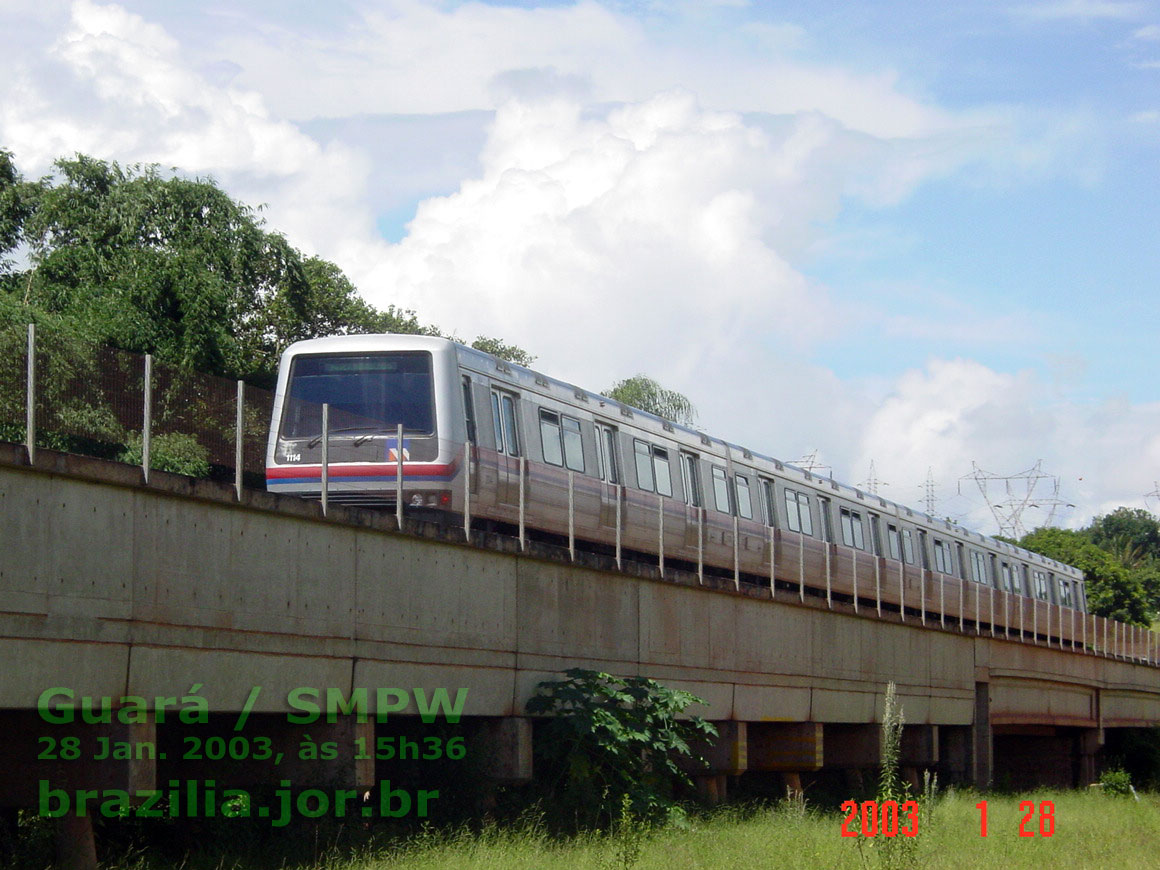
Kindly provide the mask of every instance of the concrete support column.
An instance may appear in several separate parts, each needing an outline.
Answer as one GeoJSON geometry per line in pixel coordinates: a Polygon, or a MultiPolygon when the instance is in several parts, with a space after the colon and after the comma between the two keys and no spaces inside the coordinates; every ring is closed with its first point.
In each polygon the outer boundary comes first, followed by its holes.
{"type": "Polygon", "coordinates": [[[1103,746],[1103,729],[1095,728],[1091,729],[1082,729],[1076,740],[1078,786],[1082,788],[1097,781],[1100,774],[1097,755],[1103,746]]]}
{"type": "Polygon", "coordinates": [[[716,740],[697,740],[691,746],[693,755],[704,757],[708,767],[685,760],[681,765],[692,778],[704,800],[710,803],[716,803],[725,799],[727,795],[727,776],[738,776],[748,770],[748,723],[726,720],[713,723],[719,732],[716,740]]]}
{"type": "Polygon", "coordinates": [[[824,724],[824,741],[825,763],[828,768],[873,768],[881,765],[881,727],[878,723],[858,724],[828,724],[824,724]]]}
{"type": "Polygon", "coordinates": [[[972,731],[970,726],[940,726],[938,730],[939,742],[939,765],[944,783],[966,783],[973,782],[973,772],[971,766],[972,755],[971,750],[972,731]]]}
{"type": "Polygon", "coordinates": [[[973,783],[976,788],[983,790],[989,789],[993,780],[993,735],[990,720],[990,699],[988,682],[977,682],[974,715],[974,721],[971,727],[974,759],[973,770],[973,783]]]}
{"type": "Polygon", "coordinates": [[[483,719],[474,741],[483,758],[481,766],[483,774],[498,784],[513,784],[530,782],[533,776],[533,732],[531,719],[523,717],[504,717],[483,719]]]}
{"type": "Polygon", "coordinates": [[[758,771],[771,771],[799,773],[821,769],[824,762],[823,724],[813,722],[791,723],[761,723],[748,723],[748,769],[758,771]]]}

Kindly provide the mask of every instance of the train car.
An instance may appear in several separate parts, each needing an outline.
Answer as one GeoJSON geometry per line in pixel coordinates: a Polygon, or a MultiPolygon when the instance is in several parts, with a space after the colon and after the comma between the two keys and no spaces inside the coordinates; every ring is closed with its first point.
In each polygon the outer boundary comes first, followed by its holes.
{"type": "Polygon", "coordinates": [[[412,335],[362,335],[307,340],[290,346],[282,355],[267,455],[267,486],[272,491],[319,499],[321,494],[322,407],[329,406],[328,501],[393,509],[397,496],[397,470],[401,461],[404,504],[411,510],[462,516],[469,500],[471,516],[493,524],[524,527],[573,540],[743,582],[767,582],[774,592],[821,595],[919,618],[1009,633],[1077,641],[1087,607],[1082,573],[1073,568],[601,396],[446,339],[412,335]]]}

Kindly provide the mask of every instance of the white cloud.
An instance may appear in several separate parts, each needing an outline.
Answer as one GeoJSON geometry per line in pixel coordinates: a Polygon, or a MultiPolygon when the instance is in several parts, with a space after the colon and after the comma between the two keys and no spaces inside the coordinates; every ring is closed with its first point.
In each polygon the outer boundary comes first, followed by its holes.
{"type": "Polygon", "coordinates": [[[924,136],[955,126],[953,117],[905,93],[891,69],[863,72],[797,61],[793,53],[803,40],[801,29],[792,25],[754,24],[736,30],[702,26],[689,10],[659,10],[675,16],[666,28],[647,30],[638,19],[592,0],[561,6],[526,9],[471,3],[448,5],[416,0],[389,0],[362,7],[362,18],[343,33],[322,35],[269,27],[224,36],[216,51],[235,59],[246,58],[238,80],[268,96],[274,109],[285,117],[304,118],[358,114],[451,112],[497,108],[510,94],[493,86],[518,70],[528,79],[540,72],[547,88],[553,81],[584,88],[595,102],[639,102],[677,85],[694,91],[705,105],[778,114],[818,111],[851,128],[877,136],[924,136]]]}
{"type": "Polygon", "coordinates": [[[124,162],[159,163],[193,173],[212,174],[226,185],[232,195],[253,203],[269,203],[278,228],[300,245],[329,247],[371,221],[368,203],[358,201],[367,167],[358,155],[338,145],[321,146],[290,123],[271,117],[258,93],[212,83],[190,66],[179,45],[164,29],[118,6],[75,0],[67,26],[51,48],[48,58],[26,66],[9,86],[0,107],[0,135],[22,165],[35,174],[47,170],[52,160],[77,151],[124,162]]]}
{"type": "MultiPolygon", "coordinates": [[[[912,493],[930,465],[949,513],[963,513],[968,526],[991,527],[990,515],[973,481],[963,481],[964,499],[951,499],[957,481],[971,470],[972,461],[987,471],[1005,475],[1026,471],[1041,459],[1044,472],[1060,477],[1060,498],[1077,508],[1056,517],[1074,525],[1084,525],[1093,514],[1106,512],[1121,504],[1143,506],[1143,494],[1150,489],[1152,470],[1160,465],[1160,403],[1133,405],[1120,400],[1088,405],[1053,398],[1053,390],[1030,372],[1001,373],[971,359],[933,360],[924,369],[906,372],[867,420],[854,466],[862,469],[873,459],[881,479],[909,483],[912,493]]],[[[1044,512],[1030,509],[1024,519],[1029,527],[1045,520],[1044,512]]],[[[1052,495],[1048,481],[1034,491],[1040,497],[1052,495]]],[[[1005,498],[1001,485],[992,497],[1005,498]]]]}
{"type": "Polygon", "coordinates": [[[1015,7],[1013,11],[1021,17],[1032,20],[1047,21],[1078,21],[1084,23],[1100,20],[1130,20],[1139,18],[1147,13],[1148,8],[1145,3],[1126,0],[1054,0],[1054,2],[1032,4],[1015,7]]]}
{"type": "Polygon", "coordinates": [[[1146,41],[1160,41],[1160,26],[1156,25],[1148,25],[1134,31],[1132,38],[1137,40],[1146,41]]]}

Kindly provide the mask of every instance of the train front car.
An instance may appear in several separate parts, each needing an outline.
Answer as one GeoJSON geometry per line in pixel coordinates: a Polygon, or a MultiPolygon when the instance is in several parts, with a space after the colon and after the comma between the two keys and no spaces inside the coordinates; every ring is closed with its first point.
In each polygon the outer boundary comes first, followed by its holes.
{"type": "Polygon", "coordinates": [[[273,492],[320,499],[323,443],[323,406],[328,404],[328,499],[331,503],[395,508],[399,451],[403,461],[403,500],[410,509],[454,510],[455,480],[461,468],[465,437],[461,399],[456,395],[457,363],[453,345],[447,340],[422,336],[398,335],[359,335],[308,340],[293,344],[282,354],[267,453],[267,488],[273,492]],[[397,432],[400,423],[404,429],[401,446],[397,432]]]}

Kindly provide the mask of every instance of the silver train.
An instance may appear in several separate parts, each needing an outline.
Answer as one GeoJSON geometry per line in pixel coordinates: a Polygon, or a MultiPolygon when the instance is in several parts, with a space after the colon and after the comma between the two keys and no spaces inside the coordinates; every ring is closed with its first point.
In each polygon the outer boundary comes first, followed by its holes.
{"type": "Polygon", "coordinates": [[[478,519],[553,534],[611,549],[649,555],[656,561],[743,582],[768,584],[775,595],[820,595],[916,619],[1079,648],[1099,646],[1099,624],[1088,615],[1083,574],[1076,569],[837,482],[444,339],[405,335],[364,335],[307,340],[290,346],[282,355],[267,454],[268,490],[319,499],[322,455],[322,404],[329,405],[328,496],[329,502],[394,508],[401,449],[404,505],[478,519]]]}

